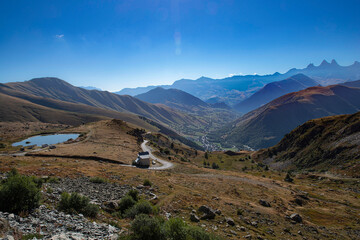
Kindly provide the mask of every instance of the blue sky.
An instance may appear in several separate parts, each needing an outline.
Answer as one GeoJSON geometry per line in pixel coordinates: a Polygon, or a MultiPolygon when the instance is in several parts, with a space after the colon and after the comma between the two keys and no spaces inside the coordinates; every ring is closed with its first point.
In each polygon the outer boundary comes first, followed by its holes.
{"type": "Polygon", "coordinates": [[[336,59],[340,65],[348,65],[360,59],[360,1],[342,0],[343,1],[250,0],[197,1],[193,0],[148,0],[105,1],[55,0],[31,1],[4,0],[0,2],[0,82],[22,81],[37,77],[49,76],[58,77],[78,86],[93,86],[112,91],[119,90],[125,87],[131,87],[164,84],[170,84],[176,80],[183,78],[195,79],[201,76],[220,78],[235,74],[263,74],[277,72],[284,72],[293,67],[301,68],[312,62],[317,65],[324,59],[336,59]]]}

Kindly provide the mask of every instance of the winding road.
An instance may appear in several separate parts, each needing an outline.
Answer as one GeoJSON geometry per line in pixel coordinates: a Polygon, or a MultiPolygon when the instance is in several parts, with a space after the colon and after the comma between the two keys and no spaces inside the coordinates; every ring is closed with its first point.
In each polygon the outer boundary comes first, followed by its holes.
{"type": "Polygon", "coordinates": [[[150,158],[159,162],[163,165],[161,166],[153,166],[148,168],[148,169],[155,170],[163,170],[171,168],[175,165],[174,164],[170,162],[163,160],[153,155],[151,152],[152,149],[148,146],[145,144],[149,141],[148,140],[144,140],[144,141],[141,145],[142,150],[145,152],[145,151],[149,152],[149,154],[150,158]]]}

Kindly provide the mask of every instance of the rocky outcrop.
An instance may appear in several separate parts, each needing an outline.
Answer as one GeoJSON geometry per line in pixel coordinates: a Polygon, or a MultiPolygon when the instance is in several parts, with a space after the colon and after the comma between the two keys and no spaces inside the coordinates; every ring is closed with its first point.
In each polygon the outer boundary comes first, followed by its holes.
{"type": "MultiPolygon", "coordinates": [[[[108,224],[98,223],[89,221],[82,215],[69,215],[53,209],[48,209],[46,206],[42,205],[32,213],[25,217],[21,217],[17,215],[1,212],[0,213],[0,219],[3,219],[8,222],[11,227],[16,228],[25,235],[30,234],[40,233],[44,239],[113,239],[117,239],[118,235],[117,235],[120,231],[119,229],[108,224]]],[[[11,236],[12,232],[4,233],[11,236]]]]}

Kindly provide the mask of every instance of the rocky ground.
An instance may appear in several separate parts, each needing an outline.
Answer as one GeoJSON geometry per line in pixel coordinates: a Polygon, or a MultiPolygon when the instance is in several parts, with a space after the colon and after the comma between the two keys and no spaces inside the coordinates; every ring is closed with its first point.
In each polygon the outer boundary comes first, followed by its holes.
{"type": "MultiPolygon", "coordinates": [[[[5,236],[5,239],[18,239],[19,236],[25,236],[31,234],[40,234],[45,239],[59,240],[72,239],[76,240],[85,239],[117,239],[118,235],[122,230],[109,224],[92,221],[86,218],[82,214],[76,215],[72,215],[56,210],[56,206],[60,199],[62,191],[70,193],[76,192],[88,197],[92,203],[99,205],[103,209],[107,211],[112,202],[116,204],[132,187],[128,185],[121,185],[109,182],[97,183],[91,182],[91,179],[87,177],[79,178],[65,178],[49,183],[43,184],[43,198],[46,205],[42,205],[27,216],[22,217],[17,215],[4,212],[0,212],[0,227],[1,233],[5,236]]],[[[139,185],[136,189],[146,198],[154,198],[155,194],[152,193],[152,189],[139,185]]],[[[0,174],[1,179],[6,178],[6,174],[0,174]]]]}
{"type": "Polygon", "coordinates": [[[54,209],[50,209],[44,205],[42,205],[32,213],[25,217],[21,217],[17,215],[0,212],[0,223],[5,226],[7,221],[10,226],[11,226],[5,234],[7,240],[15,239],[21,234],[22,236],[30,234],[39,234],[43,236],[43,239],[61,240],[70,239],[78,240],[83,239],[117,239],[120,229],[117,228],[108,224],[93,222],[85,218],[82,214],[76,215],[71,215],[60,212],[54,209]]]}
{"type": "MultiPolygon", "coordinates": [[[[125,167],[119,164],[90,160],[73,158],[30,156],[0,156],[0,172],[6,172],[15,167],[22,174],[40,177],[44,175],[58,177],[61,181],[43,184],[43,193],[45,200],[40,208],[25,217],[1,213],[0,229],[6,229],[6,234],[16,237],[16,231],[36,233],[41,231],[46,238],[57,237],[57,239],[107,239],[129,229],[131,219],[116,218],[104,210],[112,206],[131,188],[137,188],[146,199],[150,200],[159,210],[160,215],[165,218],[174,217],[182,218],[187,223],[201,228],[227,239],[280,239],[284,240],[293,239],[301,240],[312,239],[360,239],[360,180],[341,176],[335,176],[328,173],[308,172],[292,174],[292,182],[285,181],[286,172],[263,168],[245,153],[230,155],[219,152],[211,152],[207,158],[204,152],[191,150],[176,143],[173,149],[171,143],[164,138],[154,139],[151,146],[158,149],[159,157],[167,159],[175,164],[174,168],[161,171],[125,167]],[[92,202],[101,206],[102,210],[96,220],[88,219],[78,215],[67,215],[56,210],[55,207],[63,191],[80,193],[89,197],[92,202]],[[101,183],[90,182],[91,177],[101,177],[107,181],[101,183]],[[62,224],[58,232],[50,233],[58,222],[62,224]],[[151,180],[152,187],[143,187],[144,180],[151,180]],[[210,169],[213,163],[219,164],[220,169],[210,169]],[[86,231],[94,228],[94,234],[103,234],[96,236],[86,231]],[[168,149],[170,153],[166,153],[160,149],[168,149]],[[55,223],[48,216],[57,219],[55,223]],[[39,224],[47,226],[39,228],[39,224]]],[[[80,154],[91,156],[113,157],[122,161],[127,159],[131,160],[139,147],[137,142],[121,128],[108,126],[103,122],[91,125],[83,125],[79,132],[90,132],[89,140],[76,144],[59,144],[56,149],[58,155],[80,154]]]]}

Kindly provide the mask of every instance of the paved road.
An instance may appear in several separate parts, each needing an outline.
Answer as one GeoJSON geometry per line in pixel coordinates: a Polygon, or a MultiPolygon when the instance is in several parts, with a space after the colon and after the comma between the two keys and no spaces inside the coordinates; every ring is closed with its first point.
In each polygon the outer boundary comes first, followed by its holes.
{"type": "Polygon", "coordinates": [[[151,148],[145,144],[149,141],[148,140],[144,140],[144,141],[141,145],[142,150],[145,151],[149,152],[150,158],[159,162],[163,165],[161,166],[153,166],[148,168],[148,169],[157,170],[163,170],[171,168],[175,165],[174,164],[170,162],[163,160],[155,156],[151,153],[151,148]]]}

